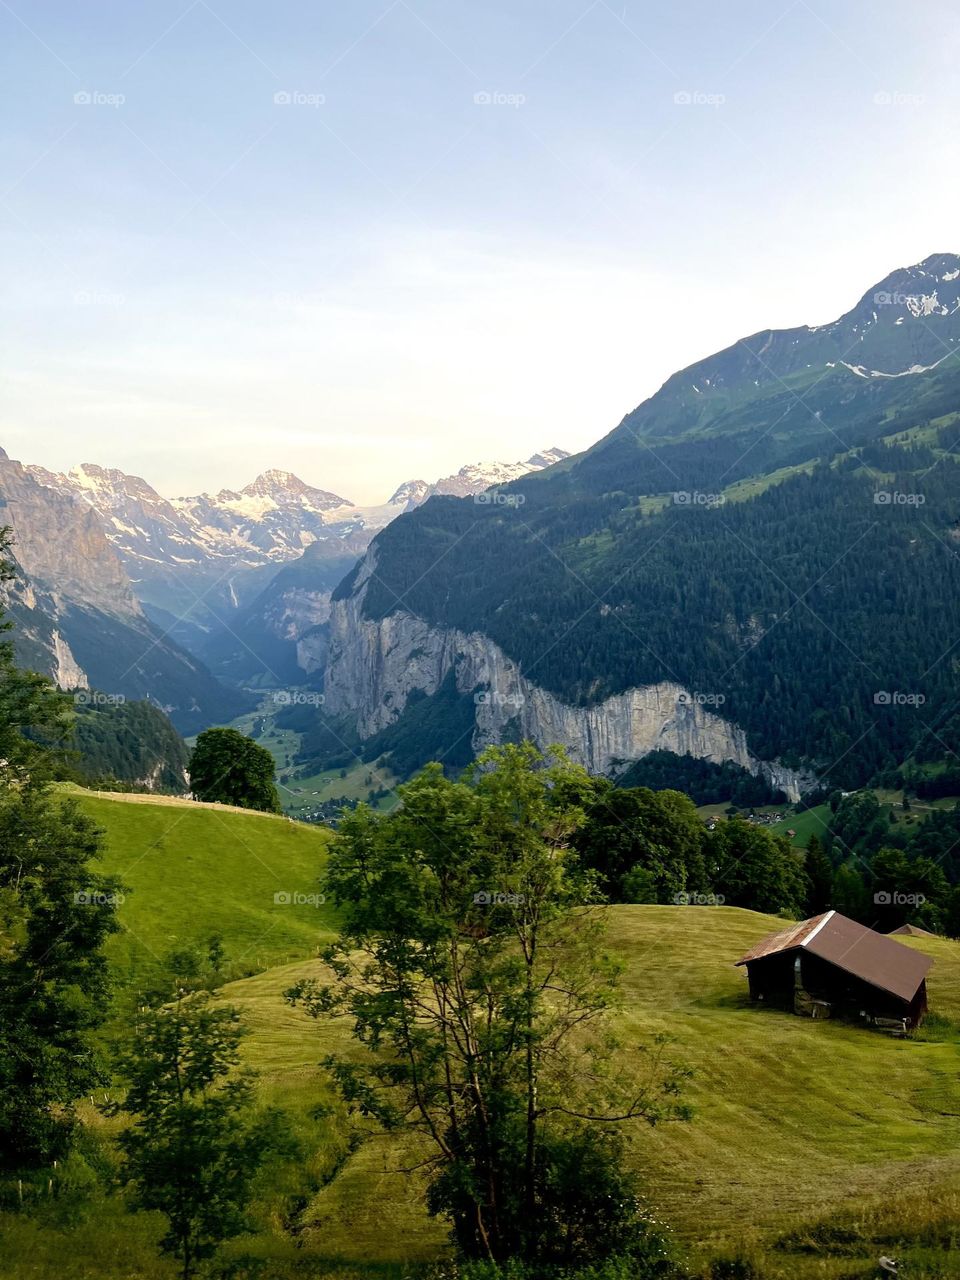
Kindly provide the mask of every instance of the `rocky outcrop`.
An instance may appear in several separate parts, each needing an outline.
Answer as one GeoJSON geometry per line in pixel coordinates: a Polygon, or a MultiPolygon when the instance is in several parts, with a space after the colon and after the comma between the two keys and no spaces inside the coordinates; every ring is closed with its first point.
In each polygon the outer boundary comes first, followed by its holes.
{"type": "Polygon", "coordinates": [[[749,750],[744,731],[718,713],[715,703],[670,681],[624,691],[590,707],[571,706],[525,678],[517,664],[485,635],[438,628],[411,614],[400,611],[377,621],[363,615],[363,597],[377,557],[375,545],[364,559],[351,597],[333,603],[329,625],[328,655],[324,688],[326,713],[354,717],[361,737],[368,738],[397,719],[415,690],[433,695],[453,670],[458,691],[475,699],[474,750],[513,737],[528,738],[542,746],[559,742],[573,759],[595,773],[612,773],[623,764],[660,748],[720,763],[731,760],[758,776],[762,776],[796,800],[815,780],[777,763],[758,760],[749,750]]]}
{"type": "Polygon", "coordinates": [[[60,608],[57,600],[50,592],[38,589],[21,575],[0,584],[0,607],[14,625],[12,636],[18,663],[23,667],[45,673],[64,691],[89,688],[89,680],[86,672],[76,658],[67,638],[57,624],[60,608]]]}
{"type": "Polygon", "coordinates": [[[314,676],[325,668],[329,651],[329,634],[328,627],[321,624],[302,635],[297,642],[297,666],[308,676],[314,676]]]}
{"type": "Polygon", "coordinates": [[[266,628],[277,637],[295,642],[309,630],[327,621],[330,611],[331,590],[313,591],[303,588],[291,587],[274,595],[270,602],[270,608],[263,611],[263,621],[266,628]]]}
{"type": "Polygon", "coordinates": [[[3,508],[2,521],[13,530],[13,553],[27,579],[37,587],[46,588],[61,598],[81,600],[89,606],[126,620],[142,619],[141,610],[119,556],[107,538],[96,512],[40,484],[24,466],[4,455],[0,460],[0,504],[3,508]]]}
{"type": "Polygon", "coordinates": [[[221,686],[198,660],[182,650],[143,613],[118,554],[103,530],[99,517],[90,506],[37,480],[27,469],[0,452],[0,522],[11,527],[16,576],[0,587],[0,600],[14,624],[12,635],[19,664],[47,675],[63,689],[94,688],[133,701],[148,699],[169,711],[183,732],[195,732],[213,722],[223,722],[249,708],[251,699],[221,686]]]}
{"type": "Polygon", "coordinates": [[[89,685],[87,675],[82,669],[74,656],[67,640],[56,628],[52,634],[52,654],[51,677],[60,689],[68,690],[87,689],[89,685]]]}

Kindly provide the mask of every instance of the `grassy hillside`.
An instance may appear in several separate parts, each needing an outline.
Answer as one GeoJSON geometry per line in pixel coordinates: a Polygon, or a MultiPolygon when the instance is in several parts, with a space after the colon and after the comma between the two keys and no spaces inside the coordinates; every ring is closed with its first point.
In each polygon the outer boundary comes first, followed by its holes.
{"type": "MultiPolygon", "coordinates": [[[[691,1093],[699,1114],[693,1124],[639,1135],[637,1150],[642,1166],[651,1169],[650,1190],[667,1217],[691,1241],[773,1240],[786,1229],[860,1207],[866,1197],[960,1185],[960,1082],[957,1072],[957,1042],[895,1041],[857,1027],[812,1022],[747,1003],[745,978],[731,963],[765,932],[783,926],[779,921],[734,908],[612,908],[610,945],[626,958],[624,1034],[628,1038],[651,1026],[675,1036],[678,1053],[696,1069],[691,1093]]],[[[954,1020],[960,1017],[960,945],[926,938],[921,949],[937,959],[929,982],[931,1009],[954,1020]]]]}
{"type": "Polygon", "coordinates": [[[822,840],[829,832],[832,815],[828,804],[822,804],[798,814],[791,812],[783,821],[772,828],[775,833],[786,836],[788,831],[793,830],[796,834],[790,838],[793,846],[805,848],[811,836],[815,835],[822,840]]]}
{"type": "Polygon", "coordinates": [[[119,877],[127,889],[118,915],[124,931],[109,943],[116,979],[126,988],[158,969],[171,950],[205,943],[213,933],[221,935],[229,974],[251,973],[299,957],[314,955],[318,943],[331,935],[331,908],[295,900],[295,895],[316,895],[328,834],[325,830],[273,816],[139,796],[125,800],[77,791],[78,802],[105,833],[104,871],[119,877]],[[292,901],[275,901],[275,894],[290,894],[292,901]]]}
{"type": "MultiPolygon", "coordinates": [[[[874,792],[880,802],[882,814],[888,818],[892,811],[897,826],[892,829],[907,836],[911,836],[930,814],[937,810],[952,810],[960,801],[960,797],[952,796],[929,800],[911,800],[909,812],[902,809],[903,792],[873,788],[874,792]]],[[[833,814],[828,804],[822,804],[798,814],[790,812],[784,820],[771,829],[778,834],[785,835],[792,829],[796,834],[790,838],[793,846],[805,848],[812,834],[823,840],[831,834],[833,814]]],[[[709,810],[705,808],[700,810],[705,816],[710,812],[723,813],[723,806],[714,806],[709,810]]]]}
{"type": "MultiPolygon", "coordinates": [[[[866,1280],[881,1252],[906,1261],[911,1280],[960,1275],[948,1247],[960,1221],[960,944],[925,937],[905,941],[936,959],[928,984],[933,1018],[921,1036],[901,1042],[841,1023],[807,1021],[747,1002],[745,980],[733,961],[781,920],[736,908],[608,907],[608,948],[623,961],[623,1007],[616,1017],[624,1074],[638,1065],[637,1046],[658,1031],[673,1037],[672,1055],[695,1070],[688,1092],[697,1112],[692,1122],[632,1132],[632,1153],[650,1200],[699,1268],[708,1258],[742,1252],[756,1260],[762,1280],[866,1280]]],[[[168,950],[222,933],[230,969],[252,973],[223,987],[222,997],[241,1008],[250,1031],[244,1051],[261,1076],[264,1102],[280,1104],[292,1117],[305,1147],[302,1157],[260,1190],[256,1233],[227,1247],[239,1274],[284,1280],[300,1277],[416,1276],[417,1266],[442,1254],[445,1231],[423,1211],[414,1152],[379,1137],[349,1155],[347,1128],[319,1064],[325,1053],[350,1041],[344,1022],[314,1023],[283,1003],[282,992],[299,978],[322,972],[314,948],[335,926],[330,908],[274,903],[275,892],[315,892],[327,834],[284,819],[178,803],[126,802],[83,794],[79,802],[106,831],[106,868],[121,875],[131,889],[120,914],[127,931],[110,944],[115,971],[128,988],[157,965],[168,950]]],[[[116,1197],[101,1197],[92,1211],[21,1217],[0,1214],[0,1273],[15,1280],[125,1280],[127,1276],[173,1277],[174,1268],[154,1257],[160,1222],[150,1214],[127,1215],[116,1197]]],[[[85,1106],[85,1116],[98,1131],[107,1123],[85,1106]]]]}
{"type": "MultiPolygon", "coordinates": [[[[676,1054],[696,1070],[690,1092],[698,1113],[692,1123],[636,1132],[633,1150],[650,1198],[694,1254],[758,1250],[771,1276],[863,1276],[863,1265],[884,1250],[858,1244],[846,1260],[833,1244],[826,1253],[772,1248],[787,1233],[807,1234],[826,1219],[832,1232],[879,1212],[877,1234],[918,1230],[938,1212],[955,1215],[960,1206],[960,1082],[956,1031],[929,1031],[930,1039],[896,1041],[857,1027],[805,1020],[747,1003],[745,979],[732,961],[782,921],[737,908],[610,907],[608,944],[624,960],[624,1006],[619,1022],[625,1071],[636,1060],[632,1045],[656,1030],[674,1037],[676,1054]]],[[[325,1254],[378,1264],[429,1257],[441,1235],[416,1202],[416,1183],[398,1170],[402,1159],[389,1145],[377,1141],[350,1160],[343,1175],[315,1198],[306,1216],[310,1246],[325,1254]]],[[[321,1088],[315,1062],[345,1034],[339,1024],[316,1028],[282,1005],[281,992],[296,979],[319,970],[318,962],[305,962],[229,985],[223,994],[243,1009],[254,1030],[248,1049],[273,1094],[302,1106],[321,1088]]],[[[931,1010],[960,1021],[960,944],[934,939],[910,939],[908,944],[936,958],[929,982],[931,1010]]]]}

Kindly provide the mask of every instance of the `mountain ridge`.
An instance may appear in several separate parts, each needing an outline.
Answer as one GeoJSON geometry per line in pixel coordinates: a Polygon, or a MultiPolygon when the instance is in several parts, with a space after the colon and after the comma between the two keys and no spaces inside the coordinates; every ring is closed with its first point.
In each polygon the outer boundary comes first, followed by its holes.
{"type": "MultiPolygon", "coordinates": [[[[937,254],[914,267],[892,272],[832,326],[782,330],[760,359],[773,361],[762,380],[751,338],[690,367],[720,371],[709,387],[694,389],[689,369],[681,371],[584,454],[505,486],[503,503],[474,507],[441,496],[402,517],[374,539],[366,564],[339,586],[332,603],[331,634],[337,637],[325,675],[328,706],[346,707],[342,693],[358,686],[352,669],[364,664],[395,720],[403,716],[411,691],[407,679],[380,680],[397,618],[414,618],[455,648],[458,636],[482,635],[542,693],[584,710],[665,681],[716,706],[721,716],[745,731],[752,756],[854,785],[929,746],[935,733],[954,743],[950,672],[938,663],[960,629],[956,562],[943,554],[960,535],[960,472],[953,452],[960,434],[960,256],[937,254]],[[884,371],[905,377],[865,377],[836,358],[846,340],[874,363],[886,344],[884,371]],[[891,715],[892,689],[930,713],[891,715]],[[937,352],[929,368],[917,354],[937,352]]],[[[547,722],[523,727],[546,743],[547,722]]],[[[497,693],[498,664],[491,659],[489,692],[497,693]]],[[[480,710],[474,714],[474,742],[482,741],[480,710]]],[[[613,736],[615,725],[590,728],[613,736]]]]}
{"type": "MultiPolygon", "coordinates": [[[[733,372],[739,382],[755,380],[759,390],[799,376],[803,382],[805,370],[834,368],[857,350],[877,363],[894,355],[890,347],[891,331],[904,328],[908,317],[924,323],[907,327],[911,340],[909,364],[902,360],[900,369],[881,371],[891,375],[926,371],[931,363],[949,354],[960,341],[960,254],[934,254],[914,266],[897,268],[865,293],[853,307],[832,322],[818,326],[802,325],[784,329],[759,331],[671,375],[660,389],[625,417],[615,432],[624,427],[641,434],[664,437],[675,424],[672,419],[658,423],[655,414],[672,401],[683,406],[693,419],[686,430],[703,429],[711,401],[719,399],[733,372]],[[945,289],[946,301],[936,298],[941,288],[945,289]],[[932,325],[946,320],[939,333],[932,325]],[[935,284],[932,294],[925,290],[935,284]]],[[[903,346],[901,333],[897,338],[897,355],[903,346]]]]}
{"type": "Polygon", "coordinates": [[[267,469],[241,489],[168,500],[141,477],[85,462],[62,474],[31,465],[23,470],[36,483],[66,498],[100,521],[104,535],[129,576],[131,596],[138,609],[179,644],[236,683],[299,679],[315,670],[322,659],[323,635],[315,636],[301,653],[299,646],[305,635],[326,623],[331,591],[364,551],[377,531],[402,513],[414,509],[436,492],[477,493],[487,487],[528,474],[567,453],[556,448],[540,452],[525,462],[472,464],[431,484],[417,480],[404,482],[387,503],[364,507],[308,483],[289,470],[267,469]]]}

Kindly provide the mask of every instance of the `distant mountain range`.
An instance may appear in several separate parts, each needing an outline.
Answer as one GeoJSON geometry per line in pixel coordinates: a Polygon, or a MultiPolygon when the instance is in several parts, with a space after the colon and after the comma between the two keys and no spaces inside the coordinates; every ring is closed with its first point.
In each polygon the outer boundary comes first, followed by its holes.
{"type": "Polygon", "coordinates": [[[674,375],[597,444],[574,458],[555,448],[518,463],[469,466],[432,484],[409,480],[381,505],[362,507],[283,471],[268,471],[242,490],[168,501],[138,478],[87,464],[64,476],[0,459],[0,493],[16,533],[24,578],[10,593],[24,654],[62,681],[128,689],[168,707],[181,730],[229,718],[251,689],[307,684],[324,692],[323,712],[297,706],[298,721],[312,718],[310,764],[319,767],[325,750],[402,757],[404,770],[424,752],[457,764],[488,743],[524,737],[561,744],[594,771],[618,772],[654,750],[737,764],[793,797],[821,782],[848,788],[895,772],[905,760],[935,762],[960,751],[960,255],[939,254],[890,274],[833,324],[756,333],[674,375]]]}
{"type": "Polygon", "coordinates": [[[193,610],[198,623],[208,610],[230,612],[249,602],[268,581],[272,570],[301,556],[308,547],[315,547],[314,562],[360,555],[374,534],[399,515],[416,507],[435,493],[465,496],[543,468],[570,455],[554,448],[521,463],[476,463],[432,484],[419,480],[405,481],[383,505],[359,506],[336,494],[310,485],[289,471],[269,470],[239,491],[225,489],[213,495],[165,499],[142,478],[86,462],[65,473],[55,473],[35,465],[24,469],[36,482],[93,509],[130,578],[137,597],[146,607],[178,616],[193,610]]]}
{"type": "Polygon", "coordinates": [[[0,458],[0,499],[15,533],[23,577],[8,593],[24,661],[53,675],[64,687],[94,686],[128,696],[154,698],[185,732],[237,714],[250,703],[212,675],[204,659],[208,659],[229,684],[270,684],[304,678],[316,669],[319,658],[307,645],[298,664],[300,638],[325,623],[331,592],[380,529],[436,492],[470,493],[541,468],[568,454],[553,449],[520,464],[475,464],[437,482],[407,481],[384,505],[360,507],[329,491],[310,486],[289,471],[269,470],[241,490],[167,500],[142,478],[86,462],[65,474],[0,458]]]}
{"type": "Polygon", "coordinates": [[[565,450],[554,448],[536,454],[522,463],[473,463],[432,484],[412,480],[401,485],[386,504],[378,507],[342,507],[332,510],[330,532],[348,530],[340,542],[319,538],[273,576],[259,594],[198,646],[198,652],[230,683],[244,685],[273,685],[304,682],[322,683],[327,647],[331,592],[359,560],[358,545],[364,550],[376,533],[401,515],[416,509],[436,495],[471,496],[543,469],[570,456],[565,450]]]}
{"type": "Polygon", "coordinates": [[[851,786],[906,759],[960,751],[956,649],[960,628],[960,354],[960,256],[940,254],[889,274],[834,324],[757,333],[676,374],[589,451],[504,486],[498,501],[480,507],[440,496],[384,529],[333,598],[325,679],[325,712],[364,741],[375,741],[392,725],[449,721],[462,742],[465,718],[473,747],[519,735],[563,743],[590,768],[607,770],[659,748],[742,764],[795,794],[820,776],[851,786]]]}
{"type": "Polygon", "coordinates": [[[308,485],[287,471],[267,471],[239,492],[224,489],[216,494],[166,500],[141,477],[87,463],[59,475],[35,466],[27,469],[39,483],[93,510],[130,578],[135,595],[153,619],[190,648],[198,652],[206,640],[264,587],[277,569],[317,542],[335,559],[359,555],[390,515],[368,526],[361,515],[340,496],[308,485]]]}

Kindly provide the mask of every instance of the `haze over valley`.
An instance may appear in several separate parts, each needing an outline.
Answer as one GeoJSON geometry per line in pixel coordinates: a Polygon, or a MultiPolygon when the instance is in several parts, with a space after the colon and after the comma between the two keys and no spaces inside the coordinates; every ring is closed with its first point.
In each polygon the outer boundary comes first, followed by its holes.
{"type": "Polygon", "coordinates": [[[349,5],[172,0],[160,5],[0,0],[0,243],[5,252],[0,440],[0,1278],[11,1280],[960,1280],[960,275],[956,13],[940,1],[638,6],[635,0],[355,0],[349,5]]]}

